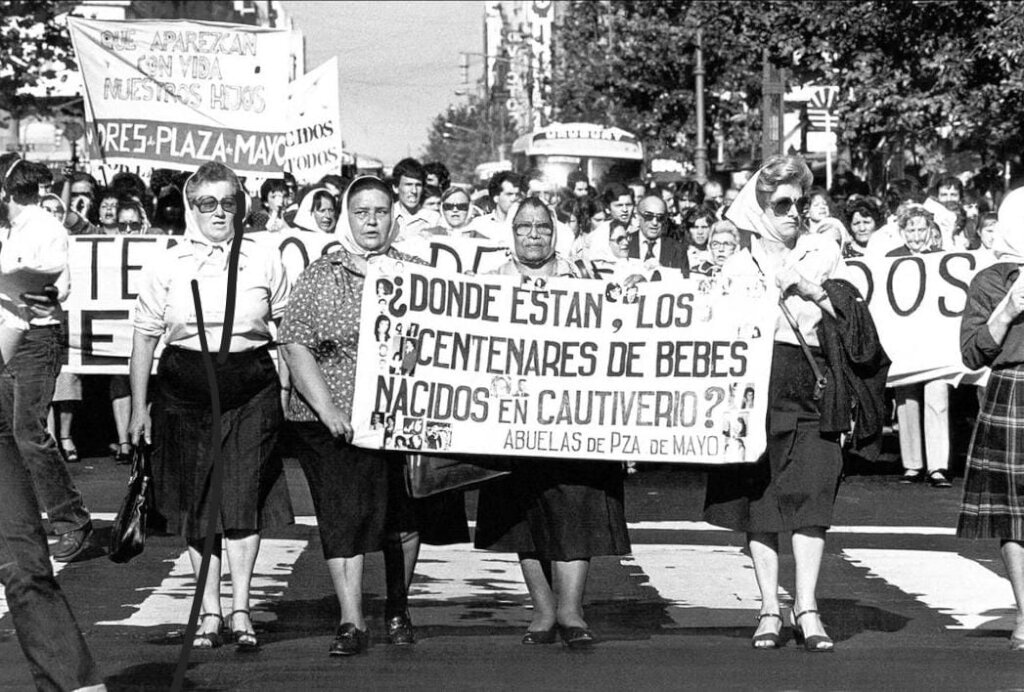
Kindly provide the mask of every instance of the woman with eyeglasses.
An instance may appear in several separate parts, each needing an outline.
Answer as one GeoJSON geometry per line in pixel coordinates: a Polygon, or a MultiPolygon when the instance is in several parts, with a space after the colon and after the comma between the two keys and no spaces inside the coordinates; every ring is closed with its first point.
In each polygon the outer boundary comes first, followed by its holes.
{"type": "Polygon", "coordinates": [[[726,220],[714,222],[711,228],[708,244],[713,263],[713,274],[722,270],[727,260],[734,255],[739,248],[740,239],[738,230],[733,222],[726,220]]]}
{"type": "Polygon", "coordinates": [[[796,572],[796,591],[790,620],[797,638],[809,652],[830,652],[834,645],[819,616],[816,593],[827,528],[830,524],[842,467],[839,434],[821,432],[821,413],[815,393],[817,379],[795,329],[811,350],[818,371],[828,368],[818,341],[817,328],[826,315],[834,316],[832,302],[822,283],[840,274],[843,266],[838,246],[824,237],[807,233],[798,209],[813,176],[801,157],[773,156],[745,186],[727,213],[728,219],[753,234],[751,250],[728,264],[729,270],[774,282],[785,298],[784,303],[797,325],[793,327],[780,309],[776,323],[768,397],[768,439],[766,452],[753,464],[728,464],[709,472],[704,517],[710,523],[745,532],[762,603],[751,645],[759,650],[780,648],[783,623],[778,592],[779,533],[791,532],[796,572]]]}
{"type": "Polygon", "coordinates": [[[272,454],[282,419],[279,376],[269,352],[273,340],[269,323],[280,320],[289,297],[289,283],[278,251],[244,236],[235,240],[234,219],[246,211],[239,206],[239,182],[233,171],[218,162],[206,162],[191,176],[184,187],[186,230],[181,242],[162,251],[146,268],[139,285],[134,318],[135,331],[130,366],[132,413],[129,431],[132,442],[151,441],[155,508],[167,521],[167,531],[185,537],[192,566],[198,575],[212,507],[211,490],[216,457],[223,466],[223,490],[216,522],[216,542],[208,578],[202,586],[202,611],[193,647],[208,650],[224,645],[221,632],[225,624],[220,599],[222,550],[230,570],[232,607],[227,621],[238,651],[251,652],[259,647],[250,611],[250,584],[263,529],[292,523],[293,515],[280,457],[272,454]],[[205,347],[213,360],[220,407],[220,438],[211,449],[212,394],[203,351],[205,347]],[[154,352],[160,340],[164,342],[151,414],[147,403],[154,352]],[[229,260],[235,242],[240,242],[236,294],[230,296],[229,260]],[[223,323],[227,298],[235,300],[234,322],[223,323]],[[223,363],[216,356],[226,336],[229,354],[223,363]],[[202,305],[193,302],[192,282],[197,282],[202,305]]]}
{"type": "MultiPolygon", "coordinates": [[[[483,486],[480,491],[475,542],[477,548],[517,553],[533,606],[531,622],[521,641],[525,645],[553,644],[559,636],[570,648],[587,648],[596,641],[583,614],[583,596],[591,558],[600,555],[623,555],[631,550],[623,511],[623,486],[621,468],[615,464],[552,459],[517,458],[511,462],[511,474],[483,486]]],[[[521,277],[531,281],[577,276],[572,265],[555,253],[555,214],[540,199],[530,197],[510,212],[514,242],[514,257],[494,273],[521,277]]]]}
{"type": "MultiPolygon", "coordinates": [[[[895,392],[901,458],[904,472],[898,481],[903,484],[912,484],[926,479],[931,486],[938,488],[948,488],[952,486],[947,476],[950,456],[949,421],[949,388],[952,383],[945,377],[926,382],[896,387],[895,392]]],[[[906,257],[934,252],[940,249],[935,247],[936,238],[941,244],[941,236],[932,214],[922,204],[904,203],[897,210],[897,226],[905,244],[885,254],[889,257],[906,257]]]]}
{"type": "MultiPolygon", "coordinates": [[[[297,280],[278,338],[293,384],[286,411],[298,438],[296,453],[310,487],[324,555],[340,608],[340,620],[327,653],[332,656],[351,656],[365,652],[370,640],[363,608],[362,576],[365,554],[383,549],[386,581],[385,624],[388,643],[409,646],[416,640],[408,609],[408,591],[416,563],[421,537],[425,542],[446,543],[469,541],[461,495],[445,495],[414,502],[405,494],[402,454],[351,446],[353,431],[351,421],[363,295],[366,272],[371,263],[388,259],[414,263],[423,262],[396,250],[392,244],[400,229],[393,222],[392,188],[372,175],[356,178],[343,194],[336,235],[340,248],[310,264],[297,280]]],[[[394,434],[395,416],[388,410],[385,425],[388,439],[394,434]]],[[[375,322],[377,340],[383,338],[386,327],[383,313],[375,322]]],[[[396,337],[401,335],[401,323],[394,324],[391,331],[396,337]]],[[[390,285],[375,287],[390,293],[390,285]]],[[[406,328],[407,343],[414,343],[406,328]]]]}
{"type": "Polygon", "coordinates": [[[602,225],[597,233],[607,230],[606,240],[592,243],[584,257],[585,265],[589,272],[596,278],[612,278],[623,281],[631,277],[646,279],[650,272],[646,271],[641,260],[629,257],[630,238],[626,225],[617,219],[602,225]]]}

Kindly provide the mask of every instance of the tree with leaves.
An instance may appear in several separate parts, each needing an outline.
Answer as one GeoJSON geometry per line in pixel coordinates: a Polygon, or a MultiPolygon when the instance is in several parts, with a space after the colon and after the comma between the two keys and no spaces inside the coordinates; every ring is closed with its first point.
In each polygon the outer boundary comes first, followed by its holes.
{"type": "Polygon", "coordinates": [[[491,104],[482,100],[475,100],[467,104],[451,105],[434,119],[428,134],[428,142],[421,155],[423,162],[440,161],[448,167],[455,181],[472,182],[476,166],[486,161],[500,160],[502,151],[507,154],[516,135],[515,126],[502,105],[496,101],[491,104]]]}
{"type": "Polygon", "coordinates": [[[37,86],[45,80],[57,77],[60,72],[75,69],[76,65],[69,35],[62,20],[57,19],[74,7],[76,3],[51,0],[1,0],[0,5],[0,110],[7,111],[17,118],[28,112],[45,107],[44,102],[24,90],[37,86]]]}

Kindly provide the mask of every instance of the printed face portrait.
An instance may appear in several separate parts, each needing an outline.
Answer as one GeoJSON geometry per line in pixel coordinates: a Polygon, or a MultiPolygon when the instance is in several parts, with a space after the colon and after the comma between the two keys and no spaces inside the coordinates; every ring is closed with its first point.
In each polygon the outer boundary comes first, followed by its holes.
{"type": "Polygon", "coordinates": [[[348,213],[350,226],[356,243],[365,250],[372,251],[381,250],[387,244],[392,222],[392,212],[391,201],[384,191],[372,188],[359,191],[350,199],[348,213]]]}

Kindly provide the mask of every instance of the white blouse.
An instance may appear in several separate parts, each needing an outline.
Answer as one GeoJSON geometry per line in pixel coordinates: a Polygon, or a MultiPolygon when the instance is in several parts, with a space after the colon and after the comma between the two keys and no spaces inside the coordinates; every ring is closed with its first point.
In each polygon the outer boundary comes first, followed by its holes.
{"type": "MultiPolygon", "coordinates": [[[[186,237],[158,255],[143,271],[135,308],[134,329],[141,334],[165,338],[166,344],[190,350],[201,350],[198,323],[191,287],[192,279],[197,281],[208,348],[213,352],[219,349],[223,331],[228,283],[228,264],[231,241],[215,244],[186,237]]],[[[243,236],[239,259],[234,319],[231,328],[230,352],[242,352],[264,346],[272,340],[269,321],[282,317],[288,301],[290,286],[279,252],[275,247],[259,243],[247,236],[243,236]]]]}

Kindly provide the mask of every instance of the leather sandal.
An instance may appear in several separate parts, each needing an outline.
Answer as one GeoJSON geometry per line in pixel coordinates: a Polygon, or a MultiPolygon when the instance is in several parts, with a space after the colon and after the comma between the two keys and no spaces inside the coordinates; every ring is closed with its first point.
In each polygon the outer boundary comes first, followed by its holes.
{"type": "Polygon", "coordinates": [[[806,615],[818,614],[817,610],[812,609],[798,613],[792,612],[792,622],[794,633],[794,638],[797,644],[802,644],[807,652],[816,653],[832,653],[834,650],[834,643],[832,639],[826,635],[817,635],[805,636],[802,628],[799,624],[799,619],[806,615]]]}
{"type": "Polygon", "coordinates": [[[236,645],[236,651],[243,653],[255,652],[259,647],[258,641],[254,631],[251,629],[242,629],[234,628],[234,616],[237,614],[244,614],[251,621],[250,610],[241,609],[230,612],[229,619],[232,625],[232,632],[236,645]]]}
{"type": "Polygon", "coordinates": [[[75,445],[71,437],[61,437],[59,446],[60,451],[66,463],[76,463],[80,462],[79,454],[75,445]],[[71,446],[69,447],[64,444],[65,441],[71,441],[71,446]]]}
{"type": "Polygon", "coordinates": [[[215,649],[223,646],[223,640],[219,630],[223,627],[223,618],[220,614],[212,613],[204,613],[200,615],[200,622],[208,618],[216,618],[219,622],[218,629],[212,632],[204,633],[197,633],[193,640],[193,648],[198,649],[215,649]]]}
{"type": "Polygon", "coordinates": [[[779,622],[779,632],[766,632],[754,635],[751,641],[752,647],[756,649],[777,649],[782,647],[781,629],[784,621],[779,613],[762,613],[756,617],[759,626],[762,621],[766,618],[776,618],[779,622]]]}

